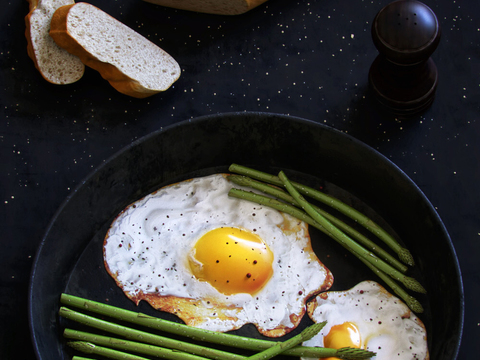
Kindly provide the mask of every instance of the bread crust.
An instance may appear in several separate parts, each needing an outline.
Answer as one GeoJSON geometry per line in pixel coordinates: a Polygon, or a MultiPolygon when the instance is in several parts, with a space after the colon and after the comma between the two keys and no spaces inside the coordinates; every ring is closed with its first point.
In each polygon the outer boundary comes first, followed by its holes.
{"type": "Polygon", "coordinates": [[[158,5],[184,10],[220,15],[240,15],[266,2],[268,0],[206,0],[202,1],[196,0],[144,0],[144,1],[158,5]]]}
{"type": "Polygon", "coordinates": [[[33,10],[38,6],[39,0],[27,0],[27,1],[29,5],[29,11],[32,11],[33,10]]]}
{"type": "MultiPolygon", "coordinates": [[[[42,73],[40,69],[36,58],[34,53],[32,40],[32,36],[30,28],[31,18],[34,7],[27,15],[25,18],[25,23],[26,27],[25,31],[25,35],[27,42],[27,52],[28,56],[32,59],[37,70],[41,73],[42,73]]],[[[34,2],[37,3],[39,2],[34,2]]]]}
{"type": "MultiPolygon", "coordinates": [[[[125,74],[112,64],[101,61],[82,46],[69,31],[68,26],[68,16],[71,9],[75,6],[82,3],[74,4],[60,7],[54,14],[51,21],[51,26],[50,35],[60,47],[77,56],[85,65],[98,71],[102,77],[106,80],[118,91],[123,94],[137,98],[144,98],[158,93],[165,90],[150,89],[143,86],[137,80],[130,77],[125,74]]],[[[176,81],[180,75],[180,70],[177,75],[176,81]]]]}
{"type": "Polygon", "coordinates": [[[34,10],[37,8],[39,0],[27,0],[29,5],[29,13],[26,15],[25,20],[26,29],[25,30],[25,34],[27,42],[27,51],[28,55],[34,62],[36,68],[42,73],[40,69],[36,58],[34,52],[32,40],[31,26],[31,18],[34,10]]]}
{"type": "Polygon", "coordinates": [[[79,80],[83,76],[84,70],[84,66],[78,59],[74,59],[72,55],[57,46],[53,40],[48,37],[49,18],[44,19],[48,22],[38,29],[38,23],[33,20],[34,17],[47,17],[49,10],[48,5],[54,5],[45,0],[46,4],[43,8],[40,0],[28,0],[29,6],[29,12],[25,17],[25,35],[27,42],[27,53],[34,63],[35,68],[38,70],[44,79],[51,83],[60,85],[73,83],[79,80]],[[56,59],[60,58],[63,64],[49,62],[49,58],[53,55],[56,59]],[[41,50],[49,54],[42,62],[39,58],[41,50]],[[37,39],[35,43],[33,39],[37,39]],[[37,28],[33,25],[37,25],[37,28]]]}

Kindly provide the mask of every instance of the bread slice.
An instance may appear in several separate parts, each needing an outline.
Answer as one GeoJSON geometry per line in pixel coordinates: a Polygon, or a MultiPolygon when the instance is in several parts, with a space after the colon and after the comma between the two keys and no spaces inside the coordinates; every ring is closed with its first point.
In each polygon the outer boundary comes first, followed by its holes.
{"type": "Polygon", "coordinates": [[[98,8],[90,4],[81,2],[61,7],[52,16],[50,35],[60,47],[79,57],[84,64],[98,71],[115,89],[124,94],[138,98],[143,98],[168,89],[180,76],[181,70],[175,59],[162,49],[130,28],[98,8]]]}
{"type": "Polygon", "coordinates": [[[267,1],[268,0],[206,0],[202,1],[198,0],[144,0],[144,1],[159,5],[185,10],[207,13],[221,15],[237,15],[242,14],[250,10],[267,1]]]}
{"type": "Polygon", "coordinates": [[[75,3],[73,0],[28,0],[29,4],[29,12],[25,18],[26,29],[25,34],[27,41],[27,52],[29,56],[34,62],[35,66],[44,78],[48,81],[55,84],[69,84],[78,81],[84,74],[85,67],[78,57],[74,56],[58,46],[49,35],[50,23],[52,17],[56,9],[62,6],[75,3]]]}

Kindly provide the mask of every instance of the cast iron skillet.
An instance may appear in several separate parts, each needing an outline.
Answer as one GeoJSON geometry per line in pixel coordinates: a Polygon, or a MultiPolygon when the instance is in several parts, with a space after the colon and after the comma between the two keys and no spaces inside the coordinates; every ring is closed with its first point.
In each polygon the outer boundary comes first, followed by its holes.
{"type": "MultiPolygon", "coordinates": [[[[426,310],[420,317],[426,325],[431,358],[437,360],[454,360],[457,356],[463,325],[463,291],[459,267],[450,238],[440,218],[422,192],[401,170],[376,151],[346,134],[307,120],[280,115],[260,113],[232,113],[204,117],[183,122],[153,133],[131,144],[92,173],[66,200],[53,219],[38,250],[32,272],[29,297],[29,318],[33,343],[39,359],[68,359],[72,355],[61,336],[66,321],[58,318],[59,296],[64,292],[175,320],[172,316],[155,311],[142,302],[138,308],[127,299],[104,270],[102,255],[102,241],[108,227],[115,216],[127,205],[163,185],[192,177],[227,171],[228,166],[233,162],[274,173],[283,170],[293,179],[321,186],[328,192],[357,207],[385,226],[409,248],[415,257],[416,265],[412,273],[426,287],[428,295],[418,297],[426,310]]],[[[334,274],[335,280],[332,290],[345,290],[366,279],[379,280],[335,243],[313,229],[311,234],[313,246],[318,256],[334,274]]],[[[249,336],[260,337],[254,327],[248,325],[235,332],[249,336]]],[[[306,315],[299,328],[288,335],[292,336],[310,323],[306,315]]]]}

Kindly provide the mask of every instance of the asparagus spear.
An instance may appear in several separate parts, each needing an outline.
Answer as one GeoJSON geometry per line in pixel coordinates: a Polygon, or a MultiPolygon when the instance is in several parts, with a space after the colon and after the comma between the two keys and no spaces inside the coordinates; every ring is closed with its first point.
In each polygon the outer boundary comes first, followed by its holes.
{"type": "MultiPolygon", "coordinates": [[[[414,259],[409,250],[403,247],[389,234],[377,224],[362,213],[333,197],[314,189],[295,182],[291,184],[301,193],[325,204],[345,214],[370,231],[383,241],[399,256],[400,260],[408,265],[413,266],[414,264],[414,259]]],[[[239,174],[244,175],[279,186],[283,186],[282,181],[276,176],[236,164],[232,164],[229,168],[229,171],[239,174]]]]}
{"type": "Polygon", "coordinates": [[[315,210],[295,188],[291,183],[283,171],[281,171],[278,176],[288,191],[312,218],[325,228],[335,239],[341,243],[349,244],[349,248],[354,252],[361,256],[366,260],[392,277],[403,283],[408,289],[422,293],[427,293],[419,282],[412,278],[403,274],[380,259],[358,244],[337,228],[315,210]]]}
{"type": "Polygon", "coordinates": [[[149,360],[149,359],[142,357],[107,348],[101,347],[91,343],[79,341],[73,341],[66,344],[78,351],[88,354],[92,354],[99,355],[109,358],[113,359],[132,360],[149,360]]]}
{"type": "MultiPolygon", "coordinates": [[[[178,351],[166,349],[137,342],[128,341],[71,329],[65,329],[64,336],[69,339],[76,340],[68,343],[69,345],[82,352],[105,355],[111,354],[112,358],[129,359],[143,359],[129,353],[120,352],[121,350],[128,351],[140,354],[173,360],[208,360],[205,358],[178,351]],[[109,347],[119,351],[109,351],[109,347]]],[[[261,360],[270,359],[303,342],[308,340],[314,336],[325,326],[326,322],[313,324],[313,325],[305,329],[299,334],[284,342],[277,342],[271,347],[249,357],[240,357],[245,360],[261,360]]],[[[330,349],[341,359],[365,359],[365,354],[358,352],[358,349],[348,348],[342,348],[338,350],[330,349]]],[[[75,356],[74,355],[73,360],[91,360],[91,359],[75,356]]]]}
{"type": "MultiPolygon", "coordinates": [[[[124,309],[119,308],[114,306],[67,294],[62,294],[60,300],[62,304],[90,311],[97,314],[110,317],[119,320],[154,329],[203,341],[237,348],[248,349],[255,351],[261,351],[270,347],[275,343],[271,341],[251,338],[225,333],[221,333],[188,326],[184,324],[177,323],[124,309]]],[[[299,356],[319,358],[334,356],[343,359],[366,359],[372,357],[375,353],[365,350],[357,349],[353,352],[347,352],[343,349],[335,349],[315,347],[297,346],[284,352],[285,355],[301,357],[299,356]]],[[[60,310],[60,315],[86,325],[90,325],[90,319],[98,320],[90,316],[62,307],[60,310]]],[[[149,333],[143,332],[139,332],[143,336],[149,333]]],[[[142,337],[142,341],[146,342],[146,337],[142,337]]]]}
{"type": "MultiPolygon", "coordinates": [[[[106,336],[98,335],[70,329],[65,329],[64,336],[71,339],[92,343],[98,346],[111,347],[118,350],[128,351],[145,355],[159,357],[174,360],[204,360],[205,358],[178,351],[175,351],[141,343],[112,338],[106,336]]],[[[247,360],[260,360],[269,359],[295,346],[304,341],[308,340],[319,332],[325,326],[326,322],[311,325],[299,334],[284,342],[278,342],[271,347],[247,358],[239,355],[239,358],[247,360]]]]}
{"type": "MultiPolygon", "coordinates": [[[[389,253],[359,232],[334,216],[317,206],[312,205],[318,213],[322,215],[334,225],[352,237],[368,249],[374,252],[381,258],[393,266],[398,270],[404,273],[409,269],[389,253]]],[[[281,189],[278,188],[242,175],[229,175],[227,179],[238,185],[247,186],[273,196],[295,206],[299,206],[298,202],[290,195],[281,189]]]]}
{"type": "Polygon", "coordinates": [[[261,360],[270,359],[286,350],[290,349],[299,344],[310,339],[314,336],[325,326],[326,322],[316,323],[302,331],[301,333],[289,339],[284,342],[278,342],[273,346],[261,352],[256,354],[249,357],[248,360],[261,360]]]}
{"type": "MultiPolygon", "coordinates": [[[[138,330],[99,319],[62,307],[61,306],[59,313],[62,317],[111,333],[125,337],[126,339],[139,341],[154,345],[168,348],[197,355],[194,359],[199,359],[199,357],[223,360],[240,360],[245,358],[239,355],[190,343],[177,340],[138,330]]],[[[177,359],[183,359],[181,357],[177,359]]]]}
{"type": "Polygon", "coordinates": [[[410,309],[416,313],[423,313],[424,309],[420,302],[415,298],[409,294],[396,283],[393,279],[383,272],[364,259],[359,257],[360,260],[383,280],[406,304],[410,309]]]}
{"type": "MultiPolygon", "coordinates": [[[[205,360],[207,358],[191,354],[181,351],[163,348],[143,343],[109,337],[66,328],[64,331],[64,336],[69,339],[85,342],[92,343],[98,346],[113,348],[119,350],[136,353],[148,356],[152,356],[174,360],[205,360]]],[[[218,359],[228,359],[228,357],[214,357],[218,359]]],[[[245,357],[238,355],[237,359],[245,359],[245,357]]]]}

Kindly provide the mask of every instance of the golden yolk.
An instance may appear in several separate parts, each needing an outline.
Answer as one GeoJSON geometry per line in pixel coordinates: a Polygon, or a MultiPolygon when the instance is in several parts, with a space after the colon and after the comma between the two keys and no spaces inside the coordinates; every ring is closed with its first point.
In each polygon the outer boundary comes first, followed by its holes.
{"type": "MultiPolygon", "coordinates": [[[[338,349],[344,347],[360,348],[361,344],[361,338],[360,333],[356,325],[350,322],[346,322],[338,325],[333,325],[329,332],[324,338],[324,347],[329,348],[338,349]]],[[[324,360],[335,360],[339,358],[334,357],[329,357],[327,358],[321,358],[324,360]]]]}
{"type": "Polygon", "coordinates": [[[253,294],[262,288],[270,278],[273,273],[273,253],[259,236],[247,230],[230,227],[222,227],[210,231],[201,237],[195,245],[192,255],[189,259],[191,269],[193,273],[199,280],[208,282],[220,292],[227,295],[242,293],[253,294]]]}

